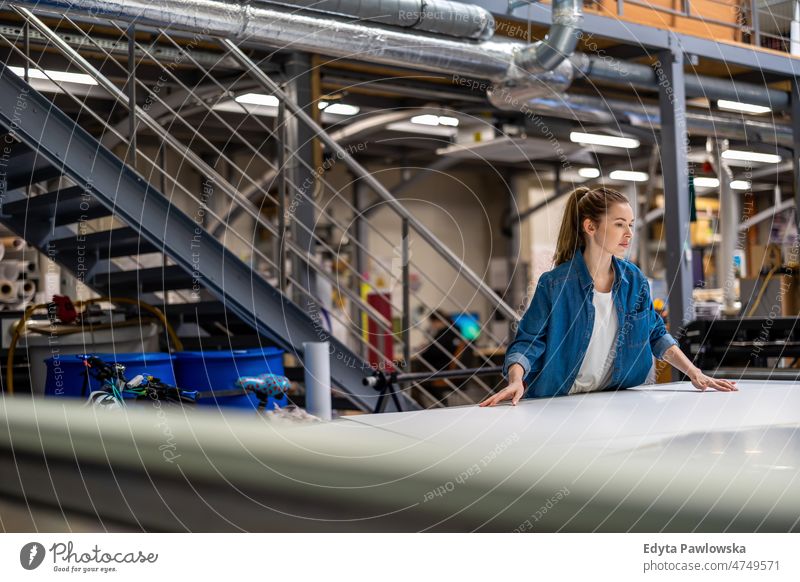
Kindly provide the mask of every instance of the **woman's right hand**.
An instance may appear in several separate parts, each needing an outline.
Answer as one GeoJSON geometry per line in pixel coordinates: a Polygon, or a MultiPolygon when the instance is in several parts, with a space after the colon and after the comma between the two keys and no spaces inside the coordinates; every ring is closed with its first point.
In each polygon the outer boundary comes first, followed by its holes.
{"type": "Polygon", "coordinates": [[[490,396],[479,404],[480,407],[493,406],[496,404],[505,400],[511,399],[512,405],[516,405],[523,396],[525,388],[521,378],[516,380],[511,381],[507,387],[495,394],[490,396]]]}

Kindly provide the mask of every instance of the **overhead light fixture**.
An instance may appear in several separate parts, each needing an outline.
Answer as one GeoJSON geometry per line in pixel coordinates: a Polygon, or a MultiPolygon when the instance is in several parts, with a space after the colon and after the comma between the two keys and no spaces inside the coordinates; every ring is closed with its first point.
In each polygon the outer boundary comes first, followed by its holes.
{"type": "Polygon", "coordinates": [[[729,150],[724,151],[722,154],[722,158],[734,160],[759,162],[766,163],[778,163],[782,160],[781,156],[774,154],[770,154],[750,151],[736,150],[729,150]]]}
{"type": "Polygon", "coordinates": [[[278,107],[279,101],[277,97],[270,95],[255,93],[249,93],[247,94],[241,95],[235,98],[236,102],[244,104],[278,107]]]}
{"type": "Polygon", "coordinates": [[[579,176],[590,179],[596,178],[600,176],[600,172],[598,168],[586,167],[584,168],[580,168],[578,171],[579,176]]]}
{"type": "Polygon", "coordinates": [[[570,132],[570,140],[575,143],[594,145],[599,145],[629,149],[638,148],[640,144],[639,140],[632,138],[621,137],[598,134],[594,134],[578,132],[570,132]]]}
{"type": "Polygon", "coordinates": [[[431,114],[425,114],[412,117],[410,121],[413,123],[423,125],[435,126],[439,125],[438,116],[431,114]]]}
{"type": "Polygon", "coordinates": [[[647,181],[649,178],[648,174],[644,172],[621,170],[616,170],[609,173],[609,178],[613,180],[628,181],[638,182],[647,181]]]}
{"type": "Polygon", "coordinates": [[[749,190],[751,187],[751,183],[746,180],[735,180],[730,183],[731,189],[736,190],[749,190]]]}
{"type": "Polygon", "coordinates": [[[709,177],[695,177],[693,181],[696,187],[704,187],[715,188],[719,187],[720,183],[717,178],[709,177]]]}
{"type": "MultiPolygon", "coordinates": [[[[49,70],[42,70],[34,68],[28,68],[28,75],[30,79],[39,79],[80,84],[89,85],[98,85],[97,81],[89,75],[78,73],[73,73],[61,71],[49,70]]],[[[24,77],[24,67],[8,67],[11,71],[21,77],[24,77]]]]}
{"type": "Polygon", "coordinates": [[[717,105],[719,109],[748,113],[758,114],[762,114],[772,111],[769,107],[729,100],[718,100],[717,105]]]}
{"type": "Polygon", "coordinates": [[[359,113],[360,109],[359,107],[342,103],[333,103],[322,108],[324,112],[331,114],[348,116],[353,115],[359,113]]]}
{"type": "Polygon", "coordinates": [[[458,127],[459,121],[457,118],[446,116],[439,116],[432,114],[425,114],[412,117],[410,121],[416,124],[434,126],[442,125],[454,127],[458,127]]]}

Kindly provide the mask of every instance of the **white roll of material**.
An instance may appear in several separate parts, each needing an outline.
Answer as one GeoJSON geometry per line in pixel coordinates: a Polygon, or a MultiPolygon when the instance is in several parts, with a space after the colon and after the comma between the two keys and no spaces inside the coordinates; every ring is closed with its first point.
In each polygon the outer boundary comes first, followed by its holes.
{"type": "Polygon", "coordinates": [[[18,282],[17,295],[19,300],[23,302],[29,302],[34,298],[36,290],[36,285],[31,281],[25,280],[18,282]]]}
{"type": "Polygon", "coordinates": [[[0,263],[0,278],[13,281],[18,280],[21,274],[34,274],[36,270],[36,264],[32,261],[8,260],[0,263]]]}
{"type": "Polygon", "coordinates": [[[6,279],[0,279],[0,303],[18,303],[17,288],[16,282],[6,279]]]}
{"type": "Polygon", "coordinates": [[[4,249],[15,250],[20,250],[24,249],[27,245],[25,240],[19,237],[10,236],[12,237],[4,237],[0,240],[2,240],[2,245],[4,249]]]}
{"type": "Polygon", "coordinates": [[[303,342],[306,396],[306,409],[308,413],[327,421],[331,420],[332,397],[331,390],[329,342],[303,342]]]}

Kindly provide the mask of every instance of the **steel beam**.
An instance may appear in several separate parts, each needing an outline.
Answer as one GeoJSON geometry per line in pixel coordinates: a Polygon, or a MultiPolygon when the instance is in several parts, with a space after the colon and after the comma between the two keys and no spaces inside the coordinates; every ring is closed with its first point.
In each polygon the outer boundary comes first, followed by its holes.
{"type": "MultiPolygon", "coordinates": [[[[793,175],[793,185],[795,205],[795,209],[800,209],[800,82],[796,76],[791,82],[791,122],[793,138],[793,163],[792,167],[793,175]]],[[[800,225],[800,212],[795,211],[795,218],[800,225]]]]}
{"type": "MultiPolygon", "coordinates": [[[[669,316],[670,330],[674,337],[681,335],[683,326],[692,319],[692,285],[689,267],[690,250],[689,243],[689,173],[687,143],[685,87],[683,65],[683,51],[664,50],[659,52],[659,59],[656,65],[656,72],[660,79],[659,104],[662,123],[660,149],[665,198],[666,266],[669,297],[669,316]]],[[[677,380],[677,371],[673,369],[673,380],[677,380]]]]}

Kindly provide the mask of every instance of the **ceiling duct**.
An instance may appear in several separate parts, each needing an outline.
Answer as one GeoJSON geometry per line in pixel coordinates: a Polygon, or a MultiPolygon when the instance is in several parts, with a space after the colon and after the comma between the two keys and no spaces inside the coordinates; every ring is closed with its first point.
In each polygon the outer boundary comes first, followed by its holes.
{"type": "Polygon", "coordinates": [[[295,10],[299,8],[307,12],[342,18],[357,18],[365,24],[378,24],[392,26],[459,38],[477,40],[485,40],[493,37],[495,25],[494,19],[490,12],[479,6],[446,0],[374,0],[367,2],[360,0],[291,0],[291,2],[276,0],[254,0],[248,3],[256,5],[263,4],[283,7],[295,10]]]}
{"type": "MultiPolygon", "coordinates": [[[[616,61],[609,63],[597,57],[571,53],[577,41],[582,17],[580,0],[555,0],[554,5],[554,25],[546,39],[532,45],[509,40],[488,39],[479,41],[461,40],[313,16],[260,3],[229,3],[217,0],[24,0],[17,3],[56,14],[77,13],[95,19],[104,18],[224,37],[250,46],[260,45],[319,53],[329,56],[450,74],[457,85],[482,93],[490,90],[490,84],[476,79],[491,80],[498,88],[489,93],[495,107],[506,109],[528,108],[564,118],[582,119],[575,112],[598,119],[612,113],[622,123],[658,127],[658,108],[637,108],[635,103],[621,102],[610,111],[606,100],[566,95],[574,74],[629,82],[634,86],[657,87],[655,74],[649,67],[616,61]]],[[[690,113],[686,116],[689,131],[698,135],[718,135],[724,130],[731,139],[748,139],[751,134],[782,144],[788,143],[786,128],[768,122],[729,120],[722,116],[690,113]]],[[[720,79],[690,76],[689,80],[710,99],[742,94],[757,99],[759,93],[772,102],[785,103],[789,94],[744,83],[731,83],[720,79]]]]}

